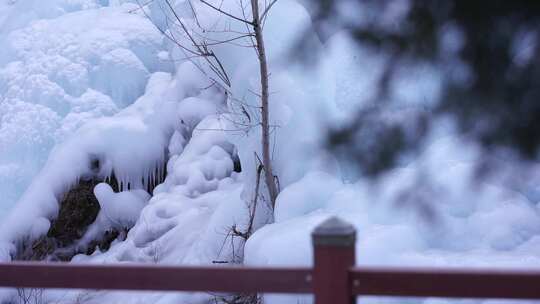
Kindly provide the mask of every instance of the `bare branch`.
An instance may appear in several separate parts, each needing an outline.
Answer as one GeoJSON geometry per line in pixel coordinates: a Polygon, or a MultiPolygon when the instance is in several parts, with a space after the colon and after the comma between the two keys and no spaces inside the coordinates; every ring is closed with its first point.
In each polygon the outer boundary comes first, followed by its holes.
{"type": "Polygon", "coordinates": [[[231,86],[230,80],[223,66],[217,56],[212,52],[208,52],[206,46],[202,46],[196,42],[196,41],[193,37],[188,29],[176,12],[169,0],[165,0],[169,8],[179,23],[182,29],[197,50],[201,55],[207,62],[214,73],[223,81],[224,81],[227,86],[231,86]],[[209,57],[213,58],[215,62],[219,65],[216,67],[213,62],[209,58],[209,57]]]}
{"type": "Polygon", "coordinates": [[[144,6],[145,7],[154,2],[156,0],[150,0],[143,4],[141,4],[140,5],[139,0],[137,2],[139,5],[139,7],[128,11],[128,13],[135,13],[135,11],[140,10],[144,10],[144,6]]]}
{"type": "Polygon", "coordinates": [[[235,16],[211,4],[204,0],[199,0],[200,2],[217,11],[235,20],[248,24],[252,26],[254,25],[253,23],[249,21],[235,16]]]}
{"type": "Polygon", "coordinates": [[[263,20],[264,20],[266,16],[269,12],[270,10],[273,6],[278,0],[273,0],[265,9],[263,13],[261,14],[260,19],[263,20]]]}

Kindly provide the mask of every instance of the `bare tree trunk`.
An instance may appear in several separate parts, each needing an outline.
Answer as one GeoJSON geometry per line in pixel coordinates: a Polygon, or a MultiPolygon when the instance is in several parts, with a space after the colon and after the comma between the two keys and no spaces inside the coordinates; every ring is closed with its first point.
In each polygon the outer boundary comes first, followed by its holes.
{"type": "Polygon", "coordinates": [[[272,208],[274,208],[277,195],[277,190],[272,167],[270,151],[270,135],[269,112],[269,90],[268,69],[263,34],[259,9],[258,0],[251,0],[252,13],[253,17],[252,25],[255,33],[256,45],[257,53],[260,66],[261,90],[261,112],[262,122],[261,120],[262,136],[261,142],[262,146],[262,159],[265,175],[265,182],[269,192],[270,199],[272,204],[272,208]]]}

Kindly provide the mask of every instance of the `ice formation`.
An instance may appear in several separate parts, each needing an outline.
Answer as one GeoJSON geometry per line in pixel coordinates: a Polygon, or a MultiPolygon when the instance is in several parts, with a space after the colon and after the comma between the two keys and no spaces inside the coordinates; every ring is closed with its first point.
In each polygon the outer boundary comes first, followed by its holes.
{"type": "MultiPolygon", "coordinates": [[[[65,191],[88,176],[118,179],[120,193],[114,193],[108,184],[98,184],[94,190],[102,209],[76,246],[89,246],[94,237],[111,228],[130,228],[128,234],[114,240],[108,250],[97,250],[91,255],[77,254],[71,263],[128,263],[133,262],[175,264],[243,263],[249,265],[311,265],[310,231],[329,215],[337,215],[353,223],[358,230],[357,259],[359,265],[400,265],[539,268],[540,264],[540,199],[538,165],[528,167],[526,178],[492,181],[470,186],[479,149],[454,133],[452,126],[442,121],[418,156],[373,182],[358,177],[350,178],[324,150],[321,128],[345,122],[352,111],[369,103],[374,93],[370,88],[387,58],[356,45],[347,32],[336,33],[323,44],[311,31],[309,13],[294,0],[279,0],[265,26],[271,73],[271,119],[278,127],[273,132],[274,162],[281,189],[273,216],[274,223],[257,222],[257,229],[242,249],[243,239],[231,235],[231,227],[244,228],[248,218],[247,204],[252,196],[257,166],[253,152],[259,152],[259,128],[242,128],[249,118],[238,114],[257,105],[257,97],[249,92],[258,90],[257,62],[253,50],[232,45],[216,45],[214,51],[220,54],[233,82],[227,93],[210,79],[211,70],[195,60],[179,60],[184,54],[153,27],[167,24],[166,14],[156,0],[142,9],[129,1],[0,1],[0,45],[0,83],[0,205],[9,215],[0,215],[0,261],[10,260],[16,243],[25,237],[36,238],[46,233],[58,212],[58,203],[65,191]],[[320,64],[306,71],[300,63],[283,60],[298,35],[306,35],[320,64]],[[436,226],[421,220],[416,207],[425,203],[436,216],[436,226]],[[437,186],[418,189],[412,197],[403,194],[423,177],[437,186]],[[243,172],[235,172],[235,163],[239,158],[243,172]],[[159,182],[151,194],[145,191],[159,182]]],[[[417,107],[412,101],[419,95],[439,96],[440,75],[426,67],[405,67],[403,72],[417,80],[401,79],[392,90],[400,101],[395,111],[417,107]]],[[[93,294],[89,302],[207,303],[214,297],[209,294],[185,294],[106,292],[93,294]]],[[[228,21],[196,1],[200,21],[210,26],[228,21]]],[[[49,291],[46,296],[59,303],[70,303],[82,295],[80,291],[49,291]]],[[[265,303],[310,303],[310,297],[265,295],[265,303]]],[[[222,8],[240,14],[235,1],[224,1],[222,8]]],[[[189,4],[181,0],[171,2],[180,10],[189,4]]],[[[244,25],[231,22],[231,30],[242,29],[244,25]]],[[[186,12],[185,22],[194,22],[186,12]]],[[[216,31],[214,38],[223,39],[216,31]]]]}
{"type": "Polygon", "coordinates": [[[20,197],[35,175],[42,169],[52,148],[69,137],[86,122],[96,118],[111,116],[131,103],[144,92],[150,74],[159,71],[171,71],[172,63],[158,59],[158,53],[164,49],[164,39],[148,20],[136,10],[137,5],[130,4],[101,7],[106,1],[84,0],[19,1],[1,0],[0,5],[0,128],[0,191],[2,195],[0,219],[20,197]]]}

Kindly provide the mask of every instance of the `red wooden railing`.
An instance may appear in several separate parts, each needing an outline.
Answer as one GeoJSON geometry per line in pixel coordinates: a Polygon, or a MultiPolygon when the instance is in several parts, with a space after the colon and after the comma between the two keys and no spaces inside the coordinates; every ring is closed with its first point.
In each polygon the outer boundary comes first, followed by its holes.
{"type": "Polygon", "coordinates": [[[0,264],[0,287],[40,288],[65,288],[117,290],[194,291],[253,293],[271,292],[276,293],[313,293],[317,304],[346,304],[354,303],[357,295],[474,298],[540,299],[540,271],[496,271],[425,269],[355,268],[355,231],[352,226],[334,217],[316,228],[313,234],[314,256],[314,268],[265,268],[243,267],[178,267],[135,265],[85,265],[54,263],[25,263],[17,262],[0,264]]]}

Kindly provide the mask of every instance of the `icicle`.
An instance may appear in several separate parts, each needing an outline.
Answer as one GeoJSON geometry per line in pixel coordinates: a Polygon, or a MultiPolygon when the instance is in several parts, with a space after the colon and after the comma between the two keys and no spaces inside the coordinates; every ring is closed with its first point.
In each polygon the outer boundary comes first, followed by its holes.
{"type": "Polygon", "coordinates": [[[151,187],[155,187],[155,172],[154,170],[150,171],[152,172],[151,175],[152,175],[151,186],[151,187]]]}
{"type": "Polygon", "coordinates": [[[157,165],[158,175],[158,184],[163,182],[163,173],[162,164],[162,160],[161,158],[157,165]]]}
{"type": "Polygon", "coordinates": [[[154,169],[153,169],[155,173],[156,177],[156,179],[154,183],[154,187],[158,184],[159,184],[160,179],[159,175],[160,177],[159,169],[159,165],[157,164],[155,164],[154,169]]]}

